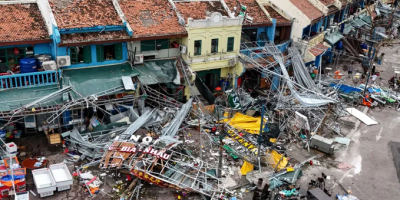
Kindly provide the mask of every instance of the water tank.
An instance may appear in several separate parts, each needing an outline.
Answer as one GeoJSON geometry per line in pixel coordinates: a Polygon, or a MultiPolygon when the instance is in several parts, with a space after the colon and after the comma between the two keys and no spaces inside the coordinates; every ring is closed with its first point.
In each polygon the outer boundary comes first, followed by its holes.
{"type": "Polygon", "coordinates": [[[36,59],[34,58],[24,58],[19,60],[20,64],[20,73],[24,73],[37,72],[36,59]]]}
{"type": "Polygon", "coordinates": [[[40,69],[42,68],[42,63],[46,61],[50,61],[52,60],[52,56],[47,54],[39,54],[41,55],[36,55],[37,62],[36,65],[37,63],[37,68],[40,69]]]}

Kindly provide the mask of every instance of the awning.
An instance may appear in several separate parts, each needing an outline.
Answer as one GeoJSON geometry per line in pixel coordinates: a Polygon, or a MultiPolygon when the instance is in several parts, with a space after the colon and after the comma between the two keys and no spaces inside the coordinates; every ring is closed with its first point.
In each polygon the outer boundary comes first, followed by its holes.
{"type": "Polygon", "coordinates": [[[339,41],[344,37],[339,31],[337,31],[335,32],[325,36],[325,40],[330,44],[333,45],[339,41]]]}
{"type": "Polygon", "coordinates": [[[349,23],[347,23],[346,22],[345,27],[343,31],[344,36],[345,35],[349,34],[354,27],[349,23]]]}
{"type": "MultiPolygon", "coordinates": [[[[45,86],[29,88],[19,89],[15,89],[3,91],[0,92],[0,111],[4,112],[14,110],[26,104],[30,103],[43,97],[59,90],[59,88],[55,85],[51,85],[53,86],[45,86]]],[[[62,100],[60,96],[59,98],[55,99],[52,101],[47,101],[47,102],[43,104],[43,106],[47,106],[60,104],[62,100]]]]}
{"type": "Polygon", "coordinates": [[[134,68],[139,74],[139,79],[142,84],[146,85],[150,85],[160,83],[180,83],[180,76],[178,71],[176,65],[175,66],[176,60],[174,59],[171,59],[167,60],[146,61],[143,65],[135,65],[134,68]],[[175,80],[178,76],[179,78],[178,82],[175,80]]]}
{"type": "Polygon", "coordinates": [[[373,23],[372,22],[371,16],[366,15],[361,18],[365,23],[369,24],[373,23]]]}
{"type": "Polygon", "coordinates": [[[365,25],[367,25],[367,23],[361,19],[355,19],[351,22],[352,26],[359,28],[365,25]]]}
{"type": "MultiPolygon", "coordinates": [[[[139,75],[139,74],[136,70],[132,70],[131,65],[128,63],[90,68],[78,69],[64,70],[63,74],[64,78],[64,85],[70,85],[80,94],[85,97],[119,87],[123,87],[122,76],[126,76],[133,77],[139,75]]],[[[73,98],[82,98],[77,94],[73,93],[73,98]]]]}

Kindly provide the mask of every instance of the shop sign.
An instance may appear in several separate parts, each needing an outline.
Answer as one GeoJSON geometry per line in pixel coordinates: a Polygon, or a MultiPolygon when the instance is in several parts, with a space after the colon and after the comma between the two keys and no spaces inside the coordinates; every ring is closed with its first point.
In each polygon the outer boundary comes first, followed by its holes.
{"type": "Polygon", "coordinates": [[[175,185],[167,183],[155,177],[141,171],[134,169],[135,170],[131,170],[131,173],[137,177],[150,183],[155,184],[162,187],[167,187],[172,188],[178,190],[183,190],[183,189],[175,185]]]}
{"type": "Polygon", "coordinates": [[[158,158],[160,158],[164,160],[168,160],[169,159],[171,155],[164,153],[164,151],[162,150],[157,150],[151,147],[151,146],[144,149],[144,150],[140,148],[141,149],[138,149],[135,147],[124,146],[117,148],[113,145],[111,145],[108,149],[110,151],[112,151],[116,150],[120,152],[129,153],[133,153],[140,152],[144,154],[150,154],[158,158]]]}
{"type": "Polygon", "coordinates": [[[156,178],[148,174],[138,170],[135,169],[131,171],[133,175],[134,175],[139,178],[148,182],[155,184],[159,186],[165,187],[166,185],[166,183],[165,183],[159,179],[156,178]]]}
{"type": "Polygon", "coordinates": [[[230,135],[232,139],[235,140],[248,149],[252,151],[255,149],[257,149],[257,147],[250,142],[248,142],[245,140],[240,136],[234,133],[233,131],[229,130],[228,133],[229,137],[230,135]]]}
{"type": "MultiPolygon", "coordinates": [[[[144,137],[142,140],[142,144],[150,144],[153,140],[153,138],[148,136],[144,137]]],[[[132,135],[129,140],[133,141],[132,140],[137,143],[141,137],[140,135],[132,135]]]]}

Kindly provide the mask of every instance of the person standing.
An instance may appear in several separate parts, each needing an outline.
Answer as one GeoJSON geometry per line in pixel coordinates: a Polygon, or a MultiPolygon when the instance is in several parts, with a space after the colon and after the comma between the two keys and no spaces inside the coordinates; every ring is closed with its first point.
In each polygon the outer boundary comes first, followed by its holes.
{"type": "Polygon", "coordinates": [[[373,74],[372,79],[372,84],[375,84],[376,78],[377,80],[377,75],[375,74],[373,74]]]}
{"type": "Polygon", "coordinates": [[[351,63],[348,69],[348,76],[350,77],[352,75],[354,68],[354,61],[351,61],[351,63]]]}

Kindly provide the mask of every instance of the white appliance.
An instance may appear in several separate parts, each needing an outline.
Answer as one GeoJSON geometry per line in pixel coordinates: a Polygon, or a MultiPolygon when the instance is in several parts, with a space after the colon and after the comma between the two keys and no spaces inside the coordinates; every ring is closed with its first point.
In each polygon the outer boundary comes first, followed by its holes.
{"type": "Polygon", "coordinates": [[[179,51],[184,54],[186,53],[187,47],[184,45],[179,45],[179,51]]]}
{"type": "Polygon", "coordinates": [[[53,195],[55,190],[57,189],[55,181],[53,176],[50,170],[46,168],[40,168],[42,169],[32,170],[32,173],[34,181],[37,191],[38,194],[39,192],[40,197],[45,197],[53,195]]]}
{"type": "Polygon", "coordinates": [[[68,168],[65,163],[60,163],[62,164],[54,164],[49,166],[49,168],[53,176],[57,187],[57,191],[62,191],[70,189],[72,184],[73,184],[73,179],[71,174],[68,168]]]}
{"type": "Polygon", "coordinates": [[[13,142],[8,143],[6,144],[6,148],[8,155],[8,156],[15,157],[17,153],[18,147],[17,149],[17,145],[13,142]]]}
{"type": "Polygon", "coordinates": [[[45,71],[55,71],[57,69],[57,65],[56,65],[55,61],[46,61],[42,63],[42,67],[43,67],[45,71]]]}
{"type": "Polygon", "coordinates": [[[135,54],[134,64],[143,64],[143,54],[137,54],[136,56],[135,54]]]}
{"type": "Polygon", "coordinates": [[[65,66],[69,66],[71,65],[70,56],[57,56],[57,65],[61,67],[65,66]]]}

